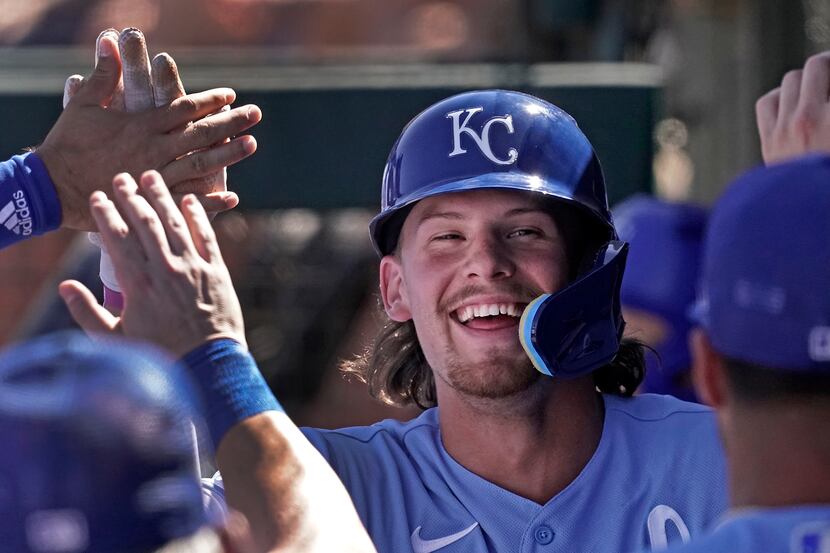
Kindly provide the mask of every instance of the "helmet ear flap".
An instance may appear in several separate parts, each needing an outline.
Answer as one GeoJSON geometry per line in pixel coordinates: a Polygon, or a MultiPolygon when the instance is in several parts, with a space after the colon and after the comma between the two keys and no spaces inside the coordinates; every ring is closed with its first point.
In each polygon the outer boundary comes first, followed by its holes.
{"type": "Polygon", "coordinates": [[[619,241],[612,241],[601,249],[594,268],[575,282],[555,294],[544,294],[529,304],[522,315],[519,332],[522,345],[537,370],[550,376],[573,378],[587,374],[610,362],[617,354],[625,325],[622,315],[620,301],[620,289],[629,245],[619,241]]]}

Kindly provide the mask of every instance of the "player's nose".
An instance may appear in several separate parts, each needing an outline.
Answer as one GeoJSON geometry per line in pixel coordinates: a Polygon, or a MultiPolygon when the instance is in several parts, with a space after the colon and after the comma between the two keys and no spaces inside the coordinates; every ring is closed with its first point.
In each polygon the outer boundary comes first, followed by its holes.
{"type": "Polygon", "coordinates": [[[496,280],[511,277],[515,272],[515,263],[509,250],[503,242],[492,236],[482,236],[471,240],[465,261],[465,269],[467,278],[478,278],[488,280],[496,280]]]}

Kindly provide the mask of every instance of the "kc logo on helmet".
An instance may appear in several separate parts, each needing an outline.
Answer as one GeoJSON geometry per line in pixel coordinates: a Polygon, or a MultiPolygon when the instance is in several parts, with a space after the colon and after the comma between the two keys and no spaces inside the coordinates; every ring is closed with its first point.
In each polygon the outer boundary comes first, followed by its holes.
{"type": "Polygon", "coordinates": [[[462,134],[467,134],[476,144],[481,152],[492,162],[502,165],[509,165],[515,163],[518,157],[518,152],[514,147],[508,150],[506,159],[501,159],[492,151],[490,143],[490,132],[494,124],[499,124],[505,127],[509,135],[514,133],[513,123],[511,115],[492,117],[483,124],[480,135],[468,126],[472,117],[476,114],[483,111],[483,107],[476,107],[450,112],[445,116],[453,121],[453,148],[448,157],[452,157],[467,153],[461,144],[462,134]],[[460,119],[464,115],[463,123],[460,119]]]}

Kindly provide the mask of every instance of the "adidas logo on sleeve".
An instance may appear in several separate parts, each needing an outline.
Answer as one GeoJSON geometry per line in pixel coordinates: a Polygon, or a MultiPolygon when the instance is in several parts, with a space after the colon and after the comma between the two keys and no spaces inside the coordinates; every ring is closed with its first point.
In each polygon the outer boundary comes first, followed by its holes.
{"type": "Polygon", "coordinates": [[[32,234],[33,228],[33,223],[29,206],[26,198],[22,190],[18,190],[13,193],[12,198],[7,204],[0,209],[0,222],[8,229],[19,235],[28,236],[32,234]]]}

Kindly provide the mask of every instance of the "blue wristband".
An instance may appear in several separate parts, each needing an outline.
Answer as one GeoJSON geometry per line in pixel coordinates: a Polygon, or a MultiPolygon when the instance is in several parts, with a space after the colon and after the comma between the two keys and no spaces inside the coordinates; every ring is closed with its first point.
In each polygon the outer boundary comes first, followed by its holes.
{"type": "Polygon", "coordinates": [[[60,226],[62,213],[57,193],[45,166],[36,154],[29,153],[15,156],[0,164],[0,248],[35,235],[43,234],[60,226]]]}
{"type": "Polygon", "coordinates": [[[182,362],[189,368],[205,404],[206,421],[214,447],[218,447],[226,432],[236,424],[257,414],[267,411],[284,411],[267,385],[250,353],[234,340],[220,339],[203,344],[184,356],[182,362]]]}

